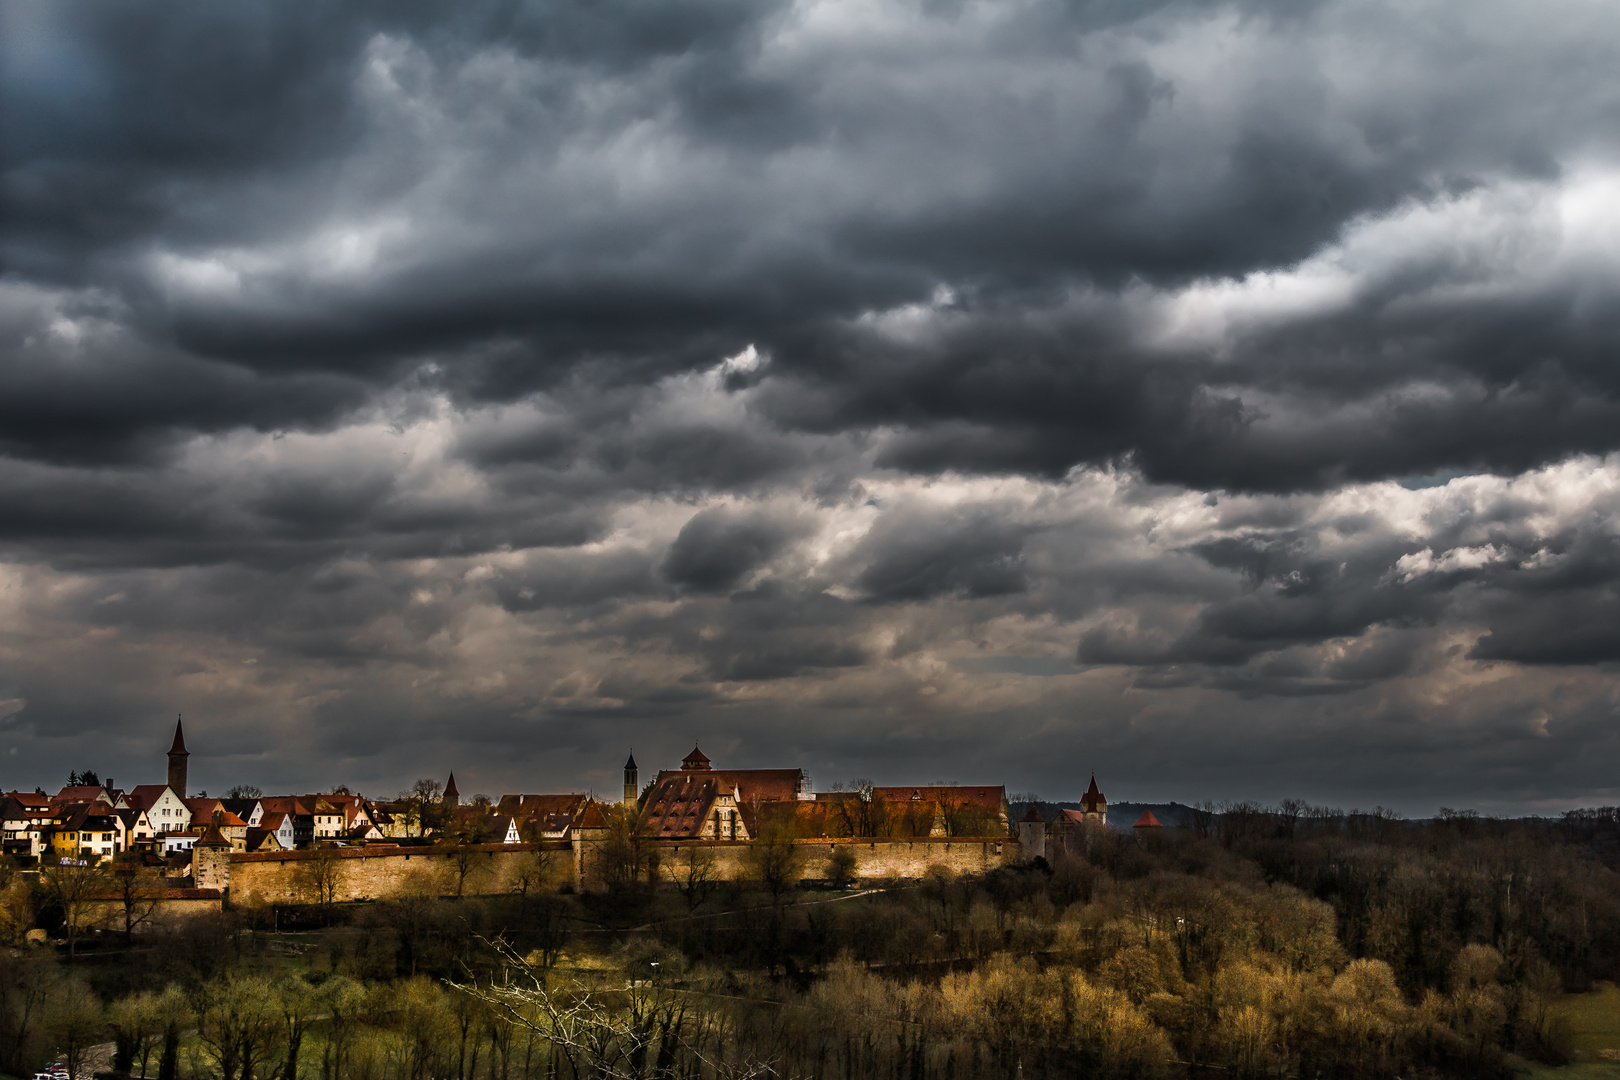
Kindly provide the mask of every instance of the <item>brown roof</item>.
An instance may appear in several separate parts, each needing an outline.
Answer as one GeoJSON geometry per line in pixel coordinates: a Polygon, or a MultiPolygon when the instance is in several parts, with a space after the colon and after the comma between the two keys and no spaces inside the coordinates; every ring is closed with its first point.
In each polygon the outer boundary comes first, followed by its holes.
{"type": "Polygon", "coordinates": [[[229,848],[231,843],[222,833],[218,825],[210,823],[196,842],[196,847],[229,848]]]}
{"type": "Polygon", "coordinates": [[[694,771],[662,774],[646,798],[637,825],[642,834],[664,839],[692,838],[699,835],[719,795],[730,793],[715,774],[694,771]]]}
{"type": "Polygon", "coordinates": [[[447,783],[444,789],[443,794],[448,797],[453,797],[460,798],[453,772],[449,774],[447,783]]]}
{"type": "Polygon", "coordinates": [[[586,794],[511,794],[500,796],[497,805],[498,812],[518,818],[564,814],[571,816],[577,815],[587,802],[586,794]]]}
{"type": "Polygon", "coordinates": [[[125,795],[125,801],[132,807],[143,809],[149,809],[167,788],[167,784],[149,784],[132,787],[125,795]]]}
{"type": "Polygon", "coordinates": [[[1088,788],[1081,800],[1082,808],[1089,811],[1099,804],[1106,806],[1106,797],[1099,791],[1093,774],[1088,788]]]}
{"type": "Polygon", "coordinates": [[[873,795],[891,802],[918,802],[923,801],[946,802],[963,805],[977,805],[989,810],[1000,811],[1005,799],[1005,790],[1003,786],[987,787],[933,785],[929,786],[899,787],[873,787],[873,795]]]}
{"type": "Polygon", "coordinates": [[[1028,810],[1021,820],[1023,822],[1039,823],[1044,821],[1044,820],[1037,806],[1032,803],[1028,810]]]}
{"type": "Polygon", "coordinates": [[[694,744],[694,749],[682,761],[682,770],[695,771],[706,770],[710,768],[711,760],[701,750],[698,746],[694,744]]]}
{"type": "Polygon", "coordinates": [[[803,770],[793,769],[711,770],[706,768],[695,770],[659,771],[655,783],[661,784],[666,780],[680,778],[708,778],[719,782],[720,790],[727,793],[736,792],[739,796],[739,802],[747,804],[786,801],[794,801],[805,784],[803,770]]]}
{"type": "Polygon", "coordinates": [[[278,796],[264,797],[259,800],[266,813],[273,811],[297,816],[336,815],[342,812],[340,808],[329,802],[325,796],[316,795],[304,796],[278,796]]]}
{"type": "Polygon", "coordinates": [[[1142,814],[1133,827],[1138,829],[1145,828],[1163,828],[1162,823],[1154,816],[1149,809],[1142,814]]]}
{"type": "Polygon", "coordinates": [[[183,728],[179,717],[177,717],[177,722],[173,741],[168,754],[188,754],[183,739],[183,728]]]}
{"type": "Polygon", "coordinates": [[[288,817],[287,813],[279,811],[272,812],[267,810],[260,818],[260,828],[270,831],[278,831],[288,817]]]}
{"type": "Polygon", "coordinates": [[[579,818],[578,827],[596,829],[606,828],[607,824],[606,818],[599,804],[593,801],[586,806],[579,818]]]}
{"type": "Polygon", "coordinates": [[[97,801],[104,796],[111,802],[111,795],[104,787],[97,785],[77,785],[64,787],[50,800],[56,804],[61,805],[97,801]]]}
{"type": "Polygon", "coordinates": [[[262,828],[250,828],[246,831],[245,848],[247,852],[256,852],[265,849],[268,844],[271,850],[280,849],[281,846],[273,830],[262,828]]]}

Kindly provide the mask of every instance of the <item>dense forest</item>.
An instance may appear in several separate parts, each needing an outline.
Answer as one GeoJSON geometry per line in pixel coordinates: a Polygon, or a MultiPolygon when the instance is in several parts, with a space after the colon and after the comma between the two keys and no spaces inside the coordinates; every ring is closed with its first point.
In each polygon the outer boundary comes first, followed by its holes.
{"type": "Polygon", "coordinates": [[[272,910],[245,906],[172,929],[91,934],[74,954],[22,944],[28,927],[57,927],[63,918],[37,874],[6,870],[0,931],[14,939],[0,957],[0,1070],[25,1076],[53,1057],[69,1070],[179,1080],[515,1080],[599,1077],[881,1077],[893,1080],[1140,1076],[1326,1077],[1507,1076],[1528,1061],[1561,1061],[1556,999],[1620,973],[1620,818],[1613,809],[1574,812],[1557,821],[1503,821],[1450,812],[1424,823],[1289,804],[1196,813],[1188,826],[1147,837],[1096,831],[1082,851],[969,878],[933,870],[920,881],[842,882],[838,866],[780,865],[792,845],[761,845],[756,883],[716,881],[692,850],[605,893],[578,895],[539,872],[512,896],[456,899],[421,893],[379,903],[272,910]],[[112,1042],[111,1061],[90,1048],[112,1042]]]}

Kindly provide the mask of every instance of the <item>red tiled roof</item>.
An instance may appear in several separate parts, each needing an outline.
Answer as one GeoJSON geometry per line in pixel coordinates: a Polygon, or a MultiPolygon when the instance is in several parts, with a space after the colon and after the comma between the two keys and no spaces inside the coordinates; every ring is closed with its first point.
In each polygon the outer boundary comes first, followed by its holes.
{"type": "Polygon", "coordinates": [[[793,801],[804,784],[804,775],[801,769],[700,770],[665,770],[658,773],[655,783],[660,784],[669,779],[694,777],[713,779],[720,785],[719,790],[728,793],[735,791],[739,796],[739,802],[744,804],[793,801]]]}
{"type": "Polygon", "coordinates": [[[220,847],[229,848],[231,843],[222,833],[218,825],[210,824],[202,833],[195,846],[216,848],[220,847]]]}
{"type": "Polygon", "coordinates": [[[1004,787],[938,786],[894,787],[873,787],[874,797],[880,797],[890,802],[950,801],[961,805],[976,805],[989,810],[1000,811],[1005,798],[1004,787]]]}
{"type": "Polygon", "coordinates": [[[719,775],[695,770],[661,774],[645,801],[637,825],[642,833],[663,839],[685,839],[699,836],[715,802],[721,793],[730,794],[719,775]]]}
{"type": "Polygon", "coordinates": [[[148,784],[132,787],[125,795],[125,800],[131,807],[149,810],[167,788],[167,784],[148,784]]]}
{"type": "Polygon", "coordinates": [[[694,749],[682,761],[682,770],[693,771],[707,770],[712,762],[701,750],[698,746],[694,745],[694,749]]]}
{"type": "Polygon", "coordinates": [[[538,816],[551,816],[560,814],[575,815],[582,809],[587,800],[587,795],[575,794],[511,794],[500,796],[496,807],[500,813],[519,818],[538,816]]]}
{"type": "Polygon", "coordinates": [[[591,802],[586,806],[579,819],[578,827],[596,829],[606,828],[607,824],[606,818],[599,803],[591,802]]]}
{"type": "Polygon", "coordinates": [[[52,799],[53,803],[66,804],[96,801],[106,795],[111,802],[111,795],[104,787],[97,785],[64,786],[52,799]]]}
{"type": "Polygon", "coordinates": [[[1146,810],[1136,822],[1133,828],[1163,828],[1162,823],[1154,816],[1150,810],[1146,810]]]}

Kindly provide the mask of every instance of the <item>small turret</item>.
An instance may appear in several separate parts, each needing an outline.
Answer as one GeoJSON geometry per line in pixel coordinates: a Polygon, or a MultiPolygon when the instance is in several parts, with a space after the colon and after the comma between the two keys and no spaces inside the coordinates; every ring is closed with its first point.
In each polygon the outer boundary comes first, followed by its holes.
{"type": "Polygon", "coordinates": [[[624,770],[623,803],[627,805],[634,805],[639,798],[638,769],[632,752],[625,763],[624,770]]]}
{"type": "Polygon", "coordinates": [[[449,775],[443,792],[442,803],[447,809],[454,809],[459,807],[459,793],[452,771],[449,775]]]}
{"type": "Polygon", "coordinates": [[[693,751],[682,760],[682,771],[706,771],[711,769],[710,759],[695,745],[693,751]]]}

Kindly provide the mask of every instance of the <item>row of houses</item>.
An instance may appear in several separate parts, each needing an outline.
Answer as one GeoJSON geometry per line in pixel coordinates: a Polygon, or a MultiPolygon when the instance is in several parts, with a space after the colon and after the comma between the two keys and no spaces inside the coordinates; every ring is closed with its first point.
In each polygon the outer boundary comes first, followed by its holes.
{"type": "MultiPolygon", "coordinates": [[[[773,831],[792,837],[1004,837],[1013,834],[1005,788],[998,785],[855,786],[816,792],[803,769],[720,769],[696,746],[677,769],[662,770],[643,788],[633,754],[625,763],[623,792],[618,807],[583,793],[478,796],[464,804],[452,773],[437,798],[430,791],[393,801],[370,800],[344,790],[314,794],[215,798],[187,792],[187,753],[182,726],[177,720],[166,782],[120,789],[110,779],[100,786],[73,784],[49,796],[43,791],[0,793],[0,843],[8,854],[42,859],[97,862],[133,852],[168,865],[170,877],[183,872],[198,844],[247,854],[314,847],[450,843],[518,844],[552,840],[572,841],[581,830],[601,830],[612,816],[646,839],[750,843],[773,831]]],[[[1039,821],[1038,831],[1071,846],[1089,826],[1106,820],[1107,803],[1093,780],[1079,811],[1064,810],[1051,822],[1039,821]]],[[[1015,829],[1021,835],[1032,831],[1030,818],[1015,829]]]]}

